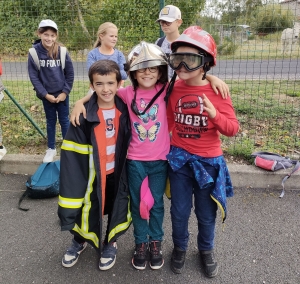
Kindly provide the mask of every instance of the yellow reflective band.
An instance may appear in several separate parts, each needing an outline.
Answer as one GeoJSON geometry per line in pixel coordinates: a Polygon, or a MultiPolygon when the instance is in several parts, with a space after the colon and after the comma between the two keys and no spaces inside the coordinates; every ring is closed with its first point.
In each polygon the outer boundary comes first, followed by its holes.
{"type": "Polygon", "coordinates": [[[83,199],[82,200],[82,210],[81,223],[80,228],[77,223],[72,230],[74,230],[75,231],[85,239],[92,241],[95,246],[95,247],[99,248],[99,239],[96,234],[97,233],[91,232],[89,232],[89,219],[91,218],[95,218],[94,216],[90,217],[91,201],[90,197],[93,190],[93,185],[95,181],[96,175],[94,164],[92,150],[89,154],[89,175],[87,187],[85,195],[83,199]]]}
{"type": "Polygon", "coordinates": [[[62,149],[67,151],[71,151],[76,152],[82,154],[91,154],[93,151],[93,147],[90,145],[86,144],[82,144],[76,143],[72,141],[67,140],[63,140],[63,142],[61,148],[62,149]]]}
{"type": "Polygon", "coordinates": [[[217,200],[211,195],[210,195],[212,199],[216,202],[221,212],[222,220],[223,224],[224,222],[226,217],[225,214],[225,210],[224,209],[218,200],[217,200]]]}
{"type": "Polygon", "coordinates": [[[73,208],[71,209],[79,208],[81,207],[84,199],[82,198],[66,198],[59,195],[59,198],[58,202],[59,206],[63,207],[64,208],[73,208]]]}
{"type": "Polygon", "coordinates": [[[91,207],[91,201],[90,196],[93,191],[93,185],[95,181],[96,175],[95,167],[94,166],[93,157],[92,152],[89,156],[89,176],[87,188],[84,199],[84,205],[82,209],[81,227],[83,231],[88,232],[89,230],[89,215],[91,207]]]}
{"type": "Polygon", "coordinates": [[[127,220],[127,221],[118,225],[109,232],[108,241],[109,241],[113,238],[114,238],[116,234],[120,233],[122,231],[126,230],[130,225],[132,221],[131,213],[130,208],[130,200],[128,195],[129,202],[128,203],[127,220]]]}
{"type": "Polygon", "coordinates": [[[81,229],[81,227],[80,229],[76,223],[74,227],[72,230],[76,231],[79,234],[85,239],[90,240],[94,243],[95,247],[99,248],[99,240],[96,234],[92,232],[88,232],[81,229]]]}

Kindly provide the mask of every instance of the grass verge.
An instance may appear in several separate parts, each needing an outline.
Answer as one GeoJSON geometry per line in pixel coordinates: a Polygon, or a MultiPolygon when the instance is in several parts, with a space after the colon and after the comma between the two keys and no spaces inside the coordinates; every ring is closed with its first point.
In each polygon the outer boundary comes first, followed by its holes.
{"type": "MultiPolygon", "coordinates": [[[[227,137],[222,137],[222,146],[226,155],[237,161],[248,162],[252,161],[250,155],[253,151],[264,150],[275,152],[292,157],[299,157],[300,151],[300,85],[300,81],[276,80],[225,80],[230,87],[231,96],[241,128],[237,136],[229,138],[227,137]]],[[[0,105],[0,120],[2,124],[3,136],[3,142],[10,153],[39,154],[44,154],[46,147],[46,142],[45,140],[18,109],[14,103],[6,96],[0,105]]],[[[13,95],[15,99],[30,116],[39,126],[44,133],[46,133],[44,111],[40,100],[36,98],[30,82],[26,81],[8,81],[4,83],[8,91],[13,95]]],[[[70,96],[70,109],[72,109],[75,101],[85,95],[88,89],[88,82],[76,81],[70,96]]],[[[58,150],[62,139],[59,125],[57,125],[57,132],[58,150]]]]}

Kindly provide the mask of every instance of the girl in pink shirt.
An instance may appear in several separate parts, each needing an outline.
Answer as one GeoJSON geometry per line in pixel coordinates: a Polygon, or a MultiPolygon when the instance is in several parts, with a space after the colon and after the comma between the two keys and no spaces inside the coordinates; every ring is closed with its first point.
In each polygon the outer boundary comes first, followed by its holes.
{"type": "Polygon", "coordinates": [[[163,197],[166,185],[167,171],[167,163],[166,156],[169,152],[170,140],[169,136],[166,112],[166,103],[164,99],[166,94],[166,86],[168,82],[167,71],[167,63],[165,55],[159,47],[153,44],[142,42],[134,48],[128,56],[129,72],[129,76],[133,85],[118,90],[118,94],[128,106],[132,130],[132,139],[128,148],[127,163],[127,170],[131,200],[132,222],[133,220],[135,243],[136,245],[132,260],[132,264],[136,269],[143,270],[146,266],[146,256],[148,249],[150,252],[150,260],[149,264],[152,269],[158,269],[162,267],[164,262],[161,249],[161,244],[163,237],[163,230],[164,206],[163,197]],[[154,204],[149,213],[149,221],[140,213],[141,195],[141,185],[146,177],[148,181],[148,187],[154,200],[154,204]]]}

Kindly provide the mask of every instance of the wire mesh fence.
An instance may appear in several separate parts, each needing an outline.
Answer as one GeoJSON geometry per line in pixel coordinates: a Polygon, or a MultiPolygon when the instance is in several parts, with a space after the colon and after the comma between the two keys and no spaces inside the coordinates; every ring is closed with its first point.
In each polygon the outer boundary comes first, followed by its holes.
{"type": "MultiPolygon", "coordinates": [[[[241,127],[239,134],[233,138],[222,137],[224,150],[233,155],[245,156],[256,150],[267,150],[298,158],[300,153],[300,109],[299,58],[300,52],[299,47],[297,21],[300,16],[299,2],[290,0],[277,4],[259,5],[255,8],[244,6],[244,10],[237,14],[236,10],[219,9],[223,2],[185,1],[171,1],[181,9],[183,21],[180,31],[191,25],[199,25],[213,35],[218,47],[217,65],[208,72],[223,80],[229,85],[232,99],[241,127]],[[282,39],[285,28],[290,28],[287,35],[282,39]]],[[[10,152],[26,152],[38,153],[45,150],[46,121],[42,103],[36,96],[28,76],[27,65],[27,55],[33,41],[37,38],[35,33],[40,20],[50,18],[58,24],[60,41],[67,47],[73,63],[75,74],[75,80],[70,96],[70,109],[72,110],[75,101],[84,96],[89,87],[86,65],[87,54],[92,48],[97,36],[97,31],[100,24],[108,21],[115,23],[119,30],[117,48],[127,55],[131,48],[143,40],[154,43],[161,35],[160,26],[155,22],[161,8],[168,4],[163,1],[139,1],[135,0],[111,1],[76,0],[69,1],[61,0],[9,1],[0,0],[0,44],[3,69],[2,82],[8,92],[0,104],[0,122],[2,126],[3,142],[10,152]]],[[[59,125],[57,125],[57,140],[61,143],[61,134],[59,125]]]]}

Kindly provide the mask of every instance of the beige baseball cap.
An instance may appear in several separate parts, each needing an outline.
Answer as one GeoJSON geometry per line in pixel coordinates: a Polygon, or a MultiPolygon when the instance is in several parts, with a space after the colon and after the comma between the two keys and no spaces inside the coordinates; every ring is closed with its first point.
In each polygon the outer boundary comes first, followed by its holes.
{"type": "Polygon", "coordinates": [[[167,5],[161,10],[159,14],[159,18],[156,22],[160,21],[161,20],[168,22],[173,22],[178,19],[181,19],[181,12],[179,8],[175,6],[171,5],[167,5]]]}
{"type": "Polygon", "coordinates": [[[42,20],[40,23],[38,28],[47,27],[51,27],[55,29],[57,32],[58,30],[57,24],[53,21],[49,19],[45,19],[47,20],[42,20]]]}

